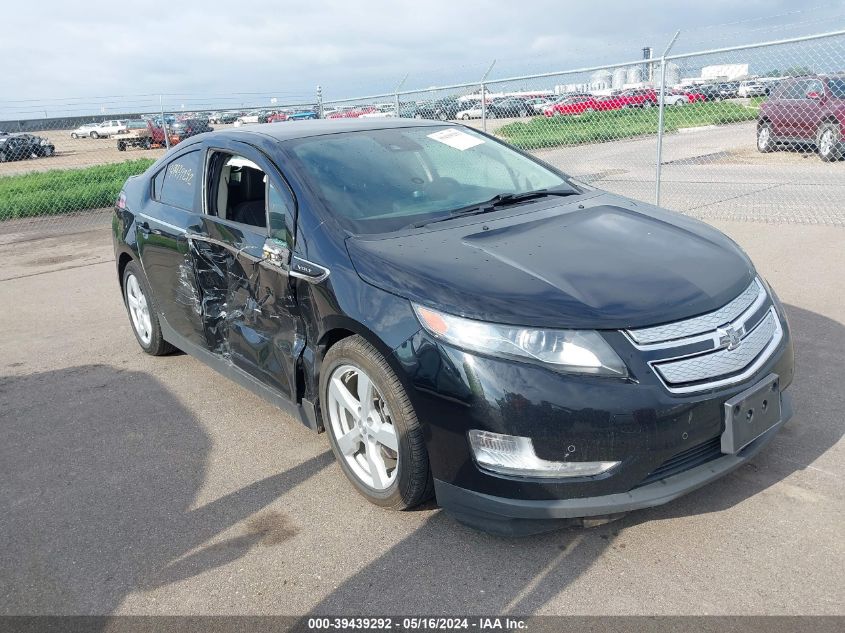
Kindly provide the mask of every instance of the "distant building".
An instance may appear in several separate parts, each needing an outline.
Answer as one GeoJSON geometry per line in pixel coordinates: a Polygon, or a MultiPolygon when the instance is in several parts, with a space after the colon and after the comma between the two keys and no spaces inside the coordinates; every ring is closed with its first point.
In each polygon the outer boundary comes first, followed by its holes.
{"type": "Polygon", "coordinates": [[[727,64],[706,66],[701,69],[701,79],[708,81],[731,81],[746,78],[749,73],[749,64],[727,64]]]}

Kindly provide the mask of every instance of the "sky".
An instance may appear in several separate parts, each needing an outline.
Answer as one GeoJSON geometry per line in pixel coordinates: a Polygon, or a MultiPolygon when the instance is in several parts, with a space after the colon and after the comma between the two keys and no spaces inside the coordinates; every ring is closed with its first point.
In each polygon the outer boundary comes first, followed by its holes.
{"type": "Polygon", "coordinates": [[[642,46],[652,45],[658,55],[676,30],[682,30],[675,51],[682,52],[845,28],[845,0],[827,3],[820,0],[709,0],[703,3],[641,0],[555,1],[392,0],[336,1],[309,0],[255,3],[215,0],[145,1],[132,10],[127,3],[95,0],[74,2],[37,0],[7,3],[3,11],[4,36],[0,39],[0,59],[4,60],[0,84],[0,119],[49,117],[81,110],[118,111],[131,107],[153,110],[162,94],[167,108],[207,109],[211,107],[278,104],[313,102],[319,84],[326,99],[391,92],[407,73],[405,89],[477,80],[494,59],[493,78],[639,59],[642,46]]]}

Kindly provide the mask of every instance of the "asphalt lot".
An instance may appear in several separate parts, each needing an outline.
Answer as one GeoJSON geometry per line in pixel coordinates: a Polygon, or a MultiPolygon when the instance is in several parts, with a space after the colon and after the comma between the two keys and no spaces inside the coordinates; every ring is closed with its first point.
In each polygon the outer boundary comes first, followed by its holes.
{"type": "Polygon", "coordinates": [[[565,530],[519,540],[488,536],[451,521],[432,504],[408,513],[387,512],[369,504],[344,481],[324,436],[316,436],[260,399],[185,355],[151,358],[139,350],[119,297],[108,230],[101,229],[37,239],[30,233],[8,233],[0,249],[0,412],[0,613],[99,614],[458,614],[844,614],[845,443],[843,436],[845,353],[845,231],[844,227],[715,221],[747,250],[786,303],[797,350],[797,375],[793,387],[796,415],[761,456],[727,477],[664,507],[630,514],[616,523],[586,530],[565,530]]]}

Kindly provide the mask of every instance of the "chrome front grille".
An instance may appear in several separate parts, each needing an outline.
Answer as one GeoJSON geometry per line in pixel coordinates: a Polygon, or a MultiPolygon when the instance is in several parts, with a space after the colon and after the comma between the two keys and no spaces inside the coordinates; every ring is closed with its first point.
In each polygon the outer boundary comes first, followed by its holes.
{"type": "Polygon", "coordinates": [[[714,330],[718,327],[733,321],[757,302],[765,300],[765,291],[760,281],[756,279],[736,298],[718,310],[686,320],[650,327],[627,331],[628,335],[637,344],[646,345],[686,338],[714,330]]]}
{"type": "Polygon", "coordinates": [[[627,331],[626,334],[633,345],[647,354],[648,363],[666,388],[672,393],[688,393],[725,386],[745,380],[759,370],[777,348],[783,337],[780,321],[761,282],[756,280],[736,298],[718,310],[686,320],[664,325],[627,331]]]}

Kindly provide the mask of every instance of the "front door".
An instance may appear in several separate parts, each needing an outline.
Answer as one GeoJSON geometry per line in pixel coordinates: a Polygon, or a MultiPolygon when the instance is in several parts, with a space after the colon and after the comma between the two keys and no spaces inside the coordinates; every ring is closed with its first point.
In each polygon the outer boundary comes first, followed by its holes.
{"type": "Polygon", "coordinates": [[[276,167],[259,152],[247,144],[231,141],[220,141],[218,146],[209,149],[205,174],[202,224],[199,230],[189,236],[196,278],[201,296],[203,326],[208,348],[263,383],[271,386],[291,400],[296,400],[296,365],[305,343],[304,331],[296,304],[293,279],[289,277],[287,267],[265,257],[265,248],[268,244],[285,253],[293,250],[295,218],[293,197],[276,167]]]}

